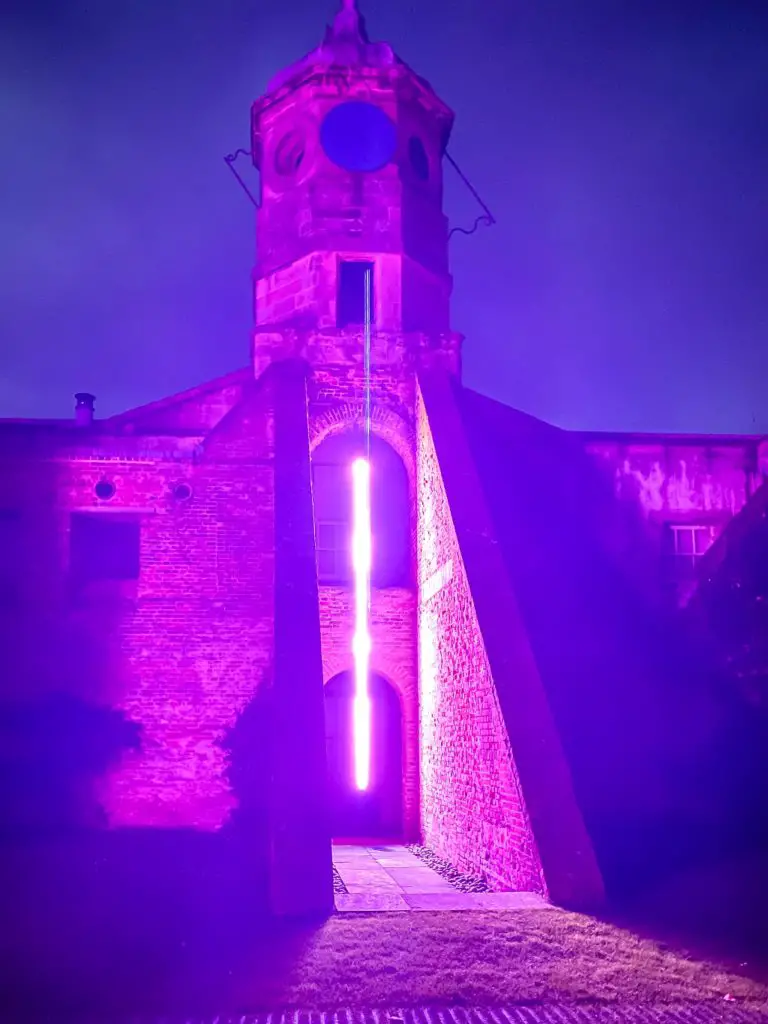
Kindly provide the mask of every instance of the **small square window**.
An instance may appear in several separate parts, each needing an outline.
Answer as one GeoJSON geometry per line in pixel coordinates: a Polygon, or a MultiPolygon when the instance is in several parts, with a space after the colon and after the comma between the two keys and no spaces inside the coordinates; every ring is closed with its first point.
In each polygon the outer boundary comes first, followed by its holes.
{"type": "Polygon", "coordinates": [[[351,578],[349,528],[347,524],[335,522],[318,522],[316,529],[317,568],[319,581],[326,583],[345,583],[351,578]]]}
{"type": "Polygon", "coordinates": [[[682,583],[692,580],[695,576],[699,559],[709,550],[715,538],[717,528],[707,525],[669,524],[665,532],[665,543],[664,548],[667,560],[667,573],[670,579],[682,583]]]}
{"type": "Polygon", "coordinates": [[[138,580],[140,571],[140,522],[136,520],[110,514],[74,513],[71,518],[70,539],[70,567],[73,579],[78,585],[100,581],[138,580]]]}

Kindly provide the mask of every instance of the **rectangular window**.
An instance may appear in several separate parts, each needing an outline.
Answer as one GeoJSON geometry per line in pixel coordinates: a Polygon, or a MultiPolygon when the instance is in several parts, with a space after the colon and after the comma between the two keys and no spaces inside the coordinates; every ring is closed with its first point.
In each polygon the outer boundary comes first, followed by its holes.
{"type": "Polygon", "coordinates": [[[695,575],[697,561],[709,550],[717,535],[716,526],[696,524],[667,524],[665,544],[665,553],[668,565],[668,574],[675,580],[682,581],[690,579],[695,575]]]}
{"type": "Polygon", "coordinates": [[[337,302],[337,327],[342,328],[349,326],[362,326],[365,321],[366,299],[366,287],[369,286],[370,292],[369,298],[371,323],[374,319],[373,262],[359,261],[343,261],[339,264],[337,302]]]}
{"type": "Polygon", "coordinates": [[[16,604],[20,596],[22,563],[21,548],[21,516],[17,510],[0,509],[0,607],[16,604]]]}
{"type": "Polygon", "coordinates": [[[101,581],[138,580],[140,570],[140,524],[138,520],[109,513],[73,513],[71,518],[70,537],[70,567],[73,580],[78,586],[101,581]]]}
{"type": "Polygon", "coordinates": [[[347,583],[351,578],[350,549],[350,527],[347,523],[327,522],[318,522],[316,529],[317,570],[319,583],[347,583]]]}

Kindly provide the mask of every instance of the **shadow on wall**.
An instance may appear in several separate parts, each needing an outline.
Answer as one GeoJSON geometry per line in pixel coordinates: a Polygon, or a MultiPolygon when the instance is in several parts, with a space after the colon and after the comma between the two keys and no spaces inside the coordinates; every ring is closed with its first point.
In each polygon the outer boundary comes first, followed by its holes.
{"type": "Polygon", "coordinates": [[[142,1010],[168,1006],[205,1006],[227,987],[232,964],[267,922],[268,688],[264,686],[222,742],[229,752],[229,779],[240,805],[226,826],[215,834],[187,828],[108,828],[94,797],[94,782],[141,740],[135,725],[118,714],[65,696],[33,703],[0,707],[0,733],[2,737],[0,870],[4,882],[0,896],[0,911],[4,925],[0,939],[0,1001],[4,1009],[142,1010]]]}
{"type": "Polygon", "coordinates": [[[728,855],[738,838],[733,833],[733,802],[738,799],[738,780],[728,760],[729,739],[708,666],[685,636],[673,612],[667,611],[638,563],[637,550],[652,550],[639,535],[636,511],[615,499],[609,480],[576,438],[466,390],[459,394],[461,413],[499,544],[571,770],[578,801],[595,848],[610,898],[624,897],[694,864],[728,855]]]}
{"type": "Polygon", "coordinates": [[[717,755],[720,764],[729,766],[725,778],[733,781],[730,794],[733,828],[743,848],[768,854],[768,835],[765,830],[768,772],[768,513],[768,484],[764,484],[726,531],[725,555],[707,575],[683,616],[698,642],[712,652],[717,668],[716,681],[722,714],[722,726],[717,755]]]}

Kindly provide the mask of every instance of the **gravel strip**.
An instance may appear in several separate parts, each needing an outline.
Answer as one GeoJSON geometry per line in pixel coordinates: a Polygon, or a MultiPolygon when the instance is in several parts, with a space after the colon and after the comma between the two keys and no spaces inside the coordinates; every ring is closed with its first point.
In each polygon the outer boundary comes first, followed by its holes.
{"type": "Polygon", "coordinates": [[[348,890],[335,865],[333,867],[333,889],[335,894],[348,894],[348,890]]]}
{"type": "Polygon", "coordinates": [[[491,891],[489,885],[482,879],[461,873],[448,862],[440,857],[427,847],[415,844],[408,844],[407,849],[420,859],[439,875],[446,880],[457,890],[464,893],[482,893],[491,891]]]}

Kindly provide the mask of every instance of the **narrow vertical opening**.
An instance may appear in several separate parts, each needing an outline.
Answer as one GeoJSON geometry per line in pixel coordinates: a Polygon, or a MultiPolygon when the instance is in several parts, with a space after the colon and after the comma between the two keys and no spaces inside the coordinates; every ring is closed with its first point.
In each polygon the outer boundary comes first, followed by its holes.
{"type": "Polygon", "coordinates": [[[363,326],[365,319],[365,303],[366,275],[370,270],[371,293],[370,304],[372,320],[376,320],[374,310],[373,278],[374,264],[370,261],[341,261],[339,265],[337,301],[337,327],[342,328],[349,326],[363,326]]]}

